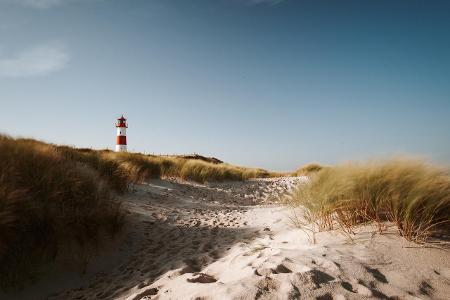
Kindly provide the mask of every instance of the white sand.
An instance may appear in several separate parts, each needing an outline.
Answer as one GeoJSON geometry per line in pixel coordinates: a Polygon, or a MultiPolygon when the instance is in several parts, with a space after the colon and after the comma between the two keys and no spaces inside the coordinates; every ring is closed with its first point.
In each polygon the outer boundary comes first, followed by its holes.
{"type": "Polygon", "coordinates": [[[123,238],[110,247],[114,249],[96,258],[84,277],[78,278],[71,273],[55,273],[19,293],[0,296],[6,299],[237,299],[359,299],[370,298],[393,299],[450,299],[450,253],[437,249],[419,247],[406,241],[394,234],[373,235],[370,227],[361,228],[353,241],[336,232],[317,233],[317,243],[312,245],[305,232],[292,226],[289,218],[292,214],[291,210],[277,203],[277,199],[306,178],[255,179],[247,182],[208,184],[204,185],[170,180],[155,180],[137,187],[123,199],[129,212],[123,238]]]}

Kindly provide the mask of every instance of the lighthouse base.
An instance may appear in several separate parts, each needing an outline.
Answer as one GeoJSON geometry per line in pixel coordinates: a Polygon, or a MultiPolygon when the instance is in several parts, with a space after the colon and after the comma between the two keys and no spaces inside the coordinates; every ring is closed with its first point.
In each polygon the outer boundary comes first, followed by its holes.
{"type": "Polygon", "coordinates": [[[127,150],[127,145],[116,145],[115,151],[118,152],[126,152],[127,150]]]}

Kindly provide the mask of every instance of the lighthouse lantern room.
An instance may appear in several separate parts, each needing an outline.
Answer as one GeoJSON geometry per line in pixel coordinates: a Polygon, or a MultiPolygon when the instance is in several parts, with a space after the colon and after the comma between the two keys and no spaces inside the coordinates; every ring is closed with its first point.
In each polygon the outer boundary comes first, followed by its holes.
{"type": "Polygon", "coordinates": [[[126,119],[123,115],[121,117],[117,119],[117,123],[115,124],[117,129],[116,144],[116,152],[126,152],[127,150],[126,131],[127,126],[126,119]]]}

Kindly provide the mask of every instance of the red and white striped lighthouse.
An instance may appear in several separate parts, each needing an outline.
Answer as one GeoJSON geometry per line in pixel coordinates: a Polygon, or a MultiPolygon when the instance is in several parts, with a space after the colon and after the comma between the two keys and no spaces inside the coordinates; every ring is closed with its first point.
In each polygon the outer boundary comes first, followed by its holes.
{"type": "Polygon", "coordinates": [[[121,117],[117,119],[116,128],[117,128],[116,145],[116,152],[126,152],[127,150],[126,131],[127,125],[126,120],[122,115],[121,117]]]}

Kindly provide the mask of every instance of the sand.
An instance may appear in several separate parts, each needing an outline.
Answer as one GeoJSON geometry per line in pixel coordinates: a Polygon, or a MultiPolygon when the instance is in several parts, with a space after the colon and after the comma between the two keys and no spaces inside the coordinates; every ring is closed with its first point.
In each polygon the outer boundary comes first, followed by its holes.
{"type": "Polygon", "coordinates": [[[308,232],[295,227],[290,219],[295,211],[278,201],[296,185],[308,182],[306,177],[289,177],[287,178],[259,179],[242,182],[199,184],[179,181],[175,179],[155,180],[135,186],[123,199],[125,207],[128,211],[127,222],[122,236],[91,261],[86,274],[82,276],[56,268],[48,270],[43,279],[19,292],[0,296],[5,299],[248,299],[448,299],[450,292],[450,256],[448,251],[424,247],[408,242],[397,235],[393,229],[382,235],[373,233],[375,228],[368,226],[361,228],[352,239],[338,232],[321,232],[316,234],[316,243],[312,243],[308,232]]]}

